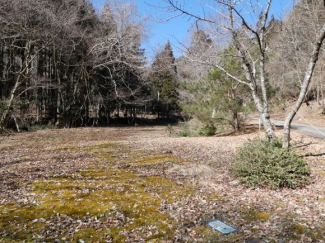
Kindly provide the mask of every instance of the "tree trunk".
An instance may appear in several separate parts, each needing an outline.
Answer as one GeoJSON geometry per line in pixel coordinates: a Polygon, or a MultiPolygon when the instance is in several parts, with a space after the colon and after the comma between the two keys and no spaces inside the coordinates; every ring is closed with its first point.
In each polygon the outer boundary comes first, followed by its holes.
{"type": "Polygon", "coordinates": [[[18,90],[22,83],[24,78],[28,76],[29,72],[30,57],[31,49],[31,43],[27,42],[25,47],[25,51],[22,57],[22,63],[17,77],[14,85],[11,90],[9,99],[6,108],[3,113],[0,119],[0,129],[3,130],[5,129],[7,122],[10,117],[13,106],[14,100],[16,97],[18,90]]]}
{"type": "MultiPolygon", "coordinates": [[[[239,33],[235,24],[235,18],[232,12],[238,13],[234,6],[230,4],[226,4],[228,7],[231,30],[232,38],[233,36],[234,45],[238,52],[240,58],[247,82],[245,80],[244,82],[237,79],[234,79],[249,86],[253,99],[255,105],[260,115],[260,118],[264,127],[264,129],[268,138],[272,143],[276,138],[275,132],[271,123],[268,108],[268,99],[266,90],[265,59],[266,47],[265,38],[266,22],[271,4],[272,0],[268,0],[267,5],[264,12],[260,17],[261,22],[260,25],[261,27],[257,30],[252,30],[248,23],[244,18],[241,18],[243,25],[255,35],[259,52],[259,60],[260,64],[259,68],[260,74],[260,85],[262,93],[262,98],[259,97],[258,91],[256,71],[256,67],[255,62],[251,63],[249,61],[251,57],[248,55],[246,50],[243,44],[240,39],[239,33]]],[[[227,75],[231,77],[233,75],[228,75],[226,71],[227,75]]]]}
{"type": "Polygon", "coordinates": [[[315,67],[316,64],[318,60],[320,50],[323,42],[325,38],[325,24],[324,24],[317,37],[309,63],[302,84],[300,91],[299,96],[294,106],[290,112],[288,114],[285,120],[283,132],[283,148],[288,148],[290,143],[290,129],[291,123],[297,112],[301,106],[303,102],[309,86],[315,67]]]}
{"type": "Polygon", "coordinates": [[[270,116],[267,109],[268,105],[267,100],[264,101],[267,102],[262,105],[262,103],[257,93],[257,87],[252,84],[250,86],[254,103],[260,115],[260,119],[262,123],[267,136],[270,141],[274,141],[276,139],[276,135],[270,119],[270,116]]]}
{"type": "Polygon", "coordinates": [[[11,112],[14,100],[14,99],[16,96],[17,90],[19,86],[20,88],[21,82],[21,73],[17,78],[14,86],[11,91],[9,100],[6,108],[2,115],[1,119],[0,120],[0,129],[3,130],[5,129],[7,122],[10,116],[10,112],[11,112]]]}

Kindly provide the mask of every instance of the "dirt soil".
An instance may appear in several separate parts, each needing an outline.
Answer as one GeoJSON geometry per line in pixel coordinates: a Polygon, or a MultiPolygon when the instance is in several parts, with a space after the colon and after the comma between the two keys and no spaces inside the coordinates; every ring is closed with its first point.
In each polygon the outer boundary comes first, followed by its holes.
{"type": "Polygon", "coordinates": [[[0,146],[0,242],[16,242],[20,241],[33,242],[215,242],[325,242],[325,164],[324,141],[293,131],[293,145],[309,164],[312,170],[312,182],[304,188],[273,190],[266,188],[250,188],[239,183],[228,171],[231,162],[236,149],[245,142],[257,136],[265,136],[253,125],[249,125],[247,132],[225,136],[203,137],[168,137],[165,127],[103,128],[87,128],[52,130],[40,130],[35,132],[19,133],[1,137],[0,146]],[[208,227],[207,222],[218,218],[236,228],[238,232],[228,235],[219,234],[208,227]],[[93,203],[90,196],[101,195],[97,200],[104,200],[102,204],[94,205],[94,210],[71,212],[63,207],[91,207],[86,205],[76,203],[81,194],[89,204],[93,203]],[[53,211],[41,214],[29,211],[45,210],[45,205],[56,205],[53,211]],[[118,193],[121,197],[114,202],[115,207],[106,208],[102,205],[112,205],[112,200],[118,193]],[[141,204],[155,198],[148,210],[141,204]],[[142,207],[146,219],[141,219],[139,212],[134,209],[142,207]],[[123,209],[123,205],[131,203],[133,212],[123,209]],[[70,194],[68,185],[73,185],[74,194],[70,194]],[[149,225],[149,213],[144,211],[150,211],[150,217],[154,218],[149,225]],[[123,178],[122,173],[127,173],[128,179],[123,178]],[[98,180],[98,189],[92,189],[98,180]],[[158,225],[156,221],[164,221],[163,225],[158,225]],[[104,190],[113,194],[102,194],[104,190]],[[141,179],[143,184],[136,187],[141,179]],[[133,189],[124,190],[130,187],[133,183],[133,189]],[[69,195],[69,200],[62,195],[69,195]],[[152,158],[159,158],[156,162],[152,158]]]}

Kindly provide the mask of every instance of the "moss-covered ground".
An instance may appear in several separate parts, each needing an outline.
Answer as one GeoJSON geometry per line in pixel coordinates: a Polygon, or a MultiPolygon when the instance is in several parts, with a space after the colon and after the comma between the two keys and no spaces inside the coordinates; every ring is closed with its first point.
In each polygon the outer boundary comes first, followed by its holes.
{"type": "MultiPolygon", "coordinates": [[[[137,152],[127,151],[126,147],[112,143],[101,143],[86,147],[64,146],[57,147],[58,150],[75,151],[83,150],[96,156],[99,163],[87,167],[70,174],[53,174],[47,177],[33,182],[28,185],[28,197],[25,201],[0,204],[0,210],[1,242],[38,241],[52,242],[56,240],[74,242],[81,240],[88,242],[132,242],[136,241],[161,242],[169,241],[174,239],[174,233],[179,227],[179,222],[173,218],[173,208],[164,207],[177,203],[180,208],[184,197],[188,199],[195,196],[195,189],[188,183],[180,183],[165,176],[164,171],[168,165],[187,162],[171,155],[148,154],[144,152],[137,152]]],[[[203,240],[218,234],[204,227],[198,227],[197,233],[203,240]]],[[[211,194],[211,200],[218,199],[211,194]]]]}
{"type": "MultiPolygon", "coordinates": [[[[111,130],[98,129],[80,130],[75,129],[23,134],[0,146],[0,157],[4,160],[0,176],[2,186],[0,190],[0,242],[162,242],[244,242],[249,239],[262,239],[266,242],[325,242],[325,228],[320,219],[323,217],[321,207],[324,203],[325,191],[321,184],[315,184],[315,188],[324,194],[309,195],[307,189],[291,191],[271,191],[267,189],[251,189],[232,183],[224,169],[224,165],[218,161],[210,161],[206,163],[195,162],[174,152],[151,149],[148,142],[148,147],[132,144],[133,140],[126,140],[130,134],[130,130],[117,130],[115,135],[111,130]],[[218,218],[239,230],[235,234],[223,235],[210,228],[207,223],[218,218]],[[196,174],[195,169],[201,170],[196,174]],[[308,208],[311,203],[313,207],[308,208]]],[[[320,176],[324,170],[322,161],[316,161],[320,171],[313,170],[320,176]]],[[[135,134],[147,135],[157,131],[131,131],[135,134]]],[[[180,148],[190,153],[192,148],[180,148]]]]}

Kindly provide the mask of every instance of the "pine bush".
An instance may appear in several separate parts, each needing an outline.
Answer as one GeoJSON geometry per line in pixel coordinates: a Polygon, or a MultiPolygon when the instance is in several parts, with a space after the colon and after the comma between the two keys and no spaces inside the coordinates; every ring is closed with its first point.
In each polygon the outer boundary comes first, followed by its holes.
{"type": "Polygon", "coordinates": [[[252,186],[269,186],[272,188],[283,188],[281,187],[294,188],[301,187],[309,181],[310,177],[310,168],[303,159],[299,157],[293,149],[283,149],[279,140],[271,144],[268,140],[255,139],[254,140],[244,145],[237,153],[233,162],[231,170],[235,176],[239,179],[240,182],[248,184],[252,186]]]}

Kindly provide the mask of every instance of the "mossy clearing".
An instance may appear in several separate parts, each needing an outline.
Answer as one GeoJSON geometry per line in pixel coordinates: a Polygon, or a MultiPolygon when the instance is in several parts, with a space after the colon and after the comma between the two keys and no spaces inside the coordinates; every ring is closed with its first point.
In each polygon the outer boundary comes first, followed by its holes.
{"type": "MultiPolygon", "coordinates": [[[[195,196],[195,189],[187,183],[180,184],[164,175],[164,168],[170,164],[187,162],[171,155],[161,155],[127,151],[125,146],[109,143],[101,143],[86,147],[62,146],[57,149],[71,151],[83,150],[95,155],[100,163],[89,166],[72,174],[58,175],[54,174],[47,178],[36,181],[29,185],[29,195],[25,202],[12,203],[0,206],[0,222],[2,238],[2,242],[35,241],[51,242],[56,239],[71,242],[81,239],[87,242],[101,242],[108,240],[115,242],[122,242],[134,240],[143,240],[151,242],[163,242],[173,239],[175,230],[179,227],[171,215],[174,209],[163,209],[164,205],[181,202],[183,198],[195,196]],[[58,232],[53,236],[52,231],[58,232]]],[[[197,227],[197,232],[202,238],[216,236],[217,233],[205,227],[197,227]]],[[[216,197],[210,199],[215,201],[216,197]]]]}
{"type": "MultiPolygon", "coordinates": [[[[1,151],[9,156],[5,165],[0,176],[3,185],[0,200],[0,242],[76,242],[81,239],[85,242],[242,242],[247,239],[256,238],[271,242],[300,242],[321,241],[325,239],[322,220],[315,222],[289,205],[286,196],[298,205],[297,209],[302,210],[307,196],[303,190],[273,192],[265,188],[261,191],[230,184],[223,170],[224,162],[190,160],[180,159],[174,147],[160,148],[155,144],[151,148],[150,140],[144,143],[134,144],[139,135],[157,134],[152,129],[145,134],[143,130],[83,129],[74,130],[54,130],[49,132],[20,134],[19,138],[6,145],[1,151]],[[211,229],[206,223],[218,219],[238,229],[236,233],[225,236],[211,229]],[[40,145],[49,140],[49,134],[51,139],[47,148],[41,149],[40,145]],[[213,187],[209,187],[211,183],[219,183],[213,187]],[[135,136],[130,139],[130,130],[135,136]]],[[[324,204],[323,197],[324,193],[321,187],[317,197],[309,197],[308,203],[324,204]]],[[[188,145],[183,152],[192,152],[194,146],[188,145]]],[[[172,146],[180,141],[172,138],[172,146]]]]}

